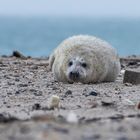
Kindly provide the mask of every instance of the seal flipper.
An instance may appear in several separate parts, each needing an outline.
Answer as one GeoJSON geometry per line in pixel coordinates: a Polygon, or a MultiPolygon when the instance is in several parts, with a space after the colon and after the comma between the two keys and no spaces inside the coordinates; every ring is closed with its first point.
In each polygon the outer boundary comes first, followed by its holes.
{"type": "Polygon", "coordinates": [[[49,69],[52,70],[52,68],[55,58],[54,54],[52,54],[49,59],[49,69]]]}

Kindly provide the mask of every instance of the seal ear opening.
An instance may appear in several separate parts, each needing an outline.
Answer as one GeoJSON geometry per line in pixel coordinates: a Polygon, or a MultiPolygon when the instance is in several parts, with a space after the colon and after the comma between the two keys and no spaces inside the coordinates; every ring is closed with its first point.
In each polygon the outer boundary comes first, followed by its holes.
{"type": "Polygon", "coordinates": [[[49,70],[52,70],[52,68],[55,58],[54,54],[52,54],[49,59],[49,70]]]}

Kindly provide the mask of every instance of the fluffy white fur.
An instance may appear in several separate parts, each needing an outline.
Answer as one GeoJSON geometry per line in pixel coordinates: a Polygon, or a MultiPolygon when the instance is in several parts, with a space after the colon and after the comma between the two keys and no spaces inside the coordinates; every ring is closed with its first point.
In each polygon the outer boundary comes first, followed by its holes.
{"type": "Polygon", "coordinates": [[[72,82],[93,83],[106,81],[107,82],[115,81],[115,80],[118,75],[120,71],[120,63],[119,58],[115,49],[108,43],[107,42],[93,36],[84,35],[80,35],[78,36],[74,36],[69,38],[65,40],[56,48],[51,56],[50,55],[49,65],[58,81],[67,82],[72,82]],[[72,80],[69,75],[70,71],[75,71],[79,73],[78,78],[74,77],[72,80]],[[82,63],[86,63],[86,68],[82,66],[82,63]],[[70,66],[70,61],[72,61],[73,65],[74,66],[70,66]]]}

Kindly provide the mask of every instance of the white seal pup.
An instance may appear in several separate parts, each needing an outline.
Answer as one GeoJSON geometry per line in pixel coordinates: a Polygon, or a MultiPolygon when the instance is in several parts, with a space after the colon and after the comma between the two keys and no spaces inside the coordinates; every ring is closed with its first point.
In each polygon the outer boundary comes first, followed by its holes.
{"type": "Polygon", "coordinates": [[[87,83],[108,82],[116,81],[115,80],[118,75],[120,71],[120,63],[119,58],[115,49],[108,43],[107,42],[93,36],[83,35],[79,35],[77,36],[73,36],[63,41],[54,51],[50,57],[49,61],[49,65],[58,81],[71,83],[76,82],[87,83]]]}

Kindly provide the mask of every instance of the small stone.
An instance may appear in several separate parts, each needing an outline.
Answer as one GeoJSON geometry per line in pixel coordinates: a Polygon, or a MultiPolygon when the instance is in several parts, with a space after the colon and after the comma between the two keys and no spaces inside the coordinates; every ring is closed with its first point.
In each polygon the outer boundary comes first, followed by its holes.
{"type": "Polygon", "coordinates": [[[78,108],[81,108],[81,105],[77,105],[78,108]]]}
{"type": "Polygon", "coordinates": [[[57,90],[59,88],[55,87],[52,87],[52,90],[57,90]]]}
{"type": "Polygon", "coordinates": [[[6,123],[9,122],[13,122],[19,120],[15,117],[10,115],[11,114],[4,113],[0,113],[0,122],[6,123]]]}
{"type": "Polygon", "coordinates": [[[34,95],[37,96],[42,96],[42,92],[40,91],[38,92],[34,92],[34,95]]]}
{"type": "Polygon", "coordinates": [[[134,69],[136,70],[129,69],[131,70],[126,70],[124,76],[123,83],[127,83],[136,84],[140,84],[140,69],[134,69]]]}
{"type": "Polygon", "coordinates": [[[135,61],[131,61],[128,63],[128,67],[130,65],[137,65],[137,62],[135,61]]]}
{"type": "Polygon", "coordinates": [[[15,81],[17,82],[21,81],[17,78],[15,78],[15,81]]]}
{"type": "Polygon", "coordinates": [[[66,122],[66,118],[62,115],[59,114],[56,119],[58,119],[56,120],[62,123],[66,122]]]}
{"type": "Polygon", "coordinates": [[[0,59],[0,65],[3,64],[3,63],[0,59]]]}
{"type": "Polygon", "coordinates": [[[16,91],[15,94],[16,95],[20,94],[20,92],[18,91],[16,91]]]}
{"type": "Polygon", "coordinates": [[[17,86],[24,87],[28,87],[28,84],[20,84],[17,86]]]}
{"type": "Polygon", "coordinates": [[[91,91],[89,94],[89,96],[98,96],[99,93],[95,92],[96,91],[91,91]]]}
{"type": "MultiPolygon", "coordinates": [[[[92,96],[98,96],[100,93],[96,91],[91,91],[88,93],[83,93],[83,95],[87,96],[85,97],[92,96]]],[[[85,92],[85,91],[84,90],[84,92],[85,92]]]]}
{"type": "Polygon", "coordinates": [[[7,83],[9,86],[14,85],[16,84],[13,82],[9,82],[7,83]]]}
{"type": "Polygon", "coordinates": [[[13,56],[14,56],[18,58],[27,58],[25,56],[18,51],[13,51],[12,57],[13,56]]]}
{"type": "Polygon", "coordinates": [[[125,64],[121,64],[121,68],[125,68],[125,64]]]}
{"type": "Polygon", "coordinates": [[[39,103],[35,103],[32,107],[33,110],[37,110],[41,109],[41,105],[39,103]]]}
{"type": "Polygon", "coordinates": [[[115,114],[117,115],[110,116],[109,119],[118,121],[124,119],[124,115],[120,114],[115,114]]]}
{"type": "Polygon", "coordinates": [[[9,105],[6,106],[7,108],[11,108],[11,106],[9,105]]]}
{"type": "Polygon", "coordinates": [[[65,93],[65,96],[72,95],[72,91],[71,90],[67,90],[65,93]]]}
{"type": "Polygon", "coordinates": [[[54,127],[53,129],[58,132],[65,133],[63,134],[68,134],[69,132],[69,130],[65,128],[58,127],[54,127]]]}
{"type": "Polygon", "coordinates": [[[140,109],[140,101],[137,105],[137,109],[140,109]]]}
{"type": "Polygon", "coordinates": [[[10,92],[8,92],[7,95],[12,95],[12,93],[10,92]]]}
{"type": "Polygon", "coordinates": [[[101,102],[103,106],[109,106],[114,105],[114,101],[113,101],[109,98],[104,98],[101,102]]]}
{"type": "Polygon", "coordinates": [[[125,83],[124,82],[125,86],[131,87],[133,85],[130,83],[125,83]]]}
{"type": "Polygon", "coordinates": [[[119,96],[119,100],[120,99],[123,97],[119,96]]]}
{"type": "Polygon", "coordinates": [[[59,104],[60,100],[59,96],[55,95],[54,94],[51,98],[50,103],[50,108],[59,108],[59,104]]]}
{"type": "Polygon", "coordinates": [[[122,90],[118,87],[115,87],[116,92],[117,91],[118,91],[122,90]]]}
{"type": "Polygon", "coordinates": [[[67,122],[72,123],[78,123],[78,117],[77,116],[74,112],[70,111],[68,114],[67,119],[66,117],[67,122]]]}
{"type": "Polygon", "coordinates": [[[123,68],[120,72],[120,74],[124,75],[125,71],[123,68]]]}

